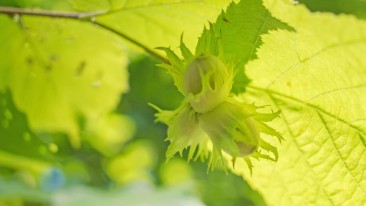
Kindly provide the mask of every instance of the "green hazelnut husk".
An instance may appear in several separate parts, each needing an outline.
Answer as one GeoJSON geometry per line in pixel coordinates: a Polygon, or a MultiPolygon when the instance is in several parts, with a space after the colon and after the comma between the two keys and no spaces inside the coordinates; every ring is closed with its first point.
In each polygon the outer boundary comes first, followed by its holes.
{"type": "Polygon", "coordinates": [[[230,68],[227,68],[223,62],[217,57],[212,55],[203,55],[193,59],[186,67],[183,78],[183,90],[187,100],[191,105],[195,111],[199,113],[203,113],[207,112],[211,110],[224,101],[229,95],[232,87],[233,81],[233,74],[230,68]]]}

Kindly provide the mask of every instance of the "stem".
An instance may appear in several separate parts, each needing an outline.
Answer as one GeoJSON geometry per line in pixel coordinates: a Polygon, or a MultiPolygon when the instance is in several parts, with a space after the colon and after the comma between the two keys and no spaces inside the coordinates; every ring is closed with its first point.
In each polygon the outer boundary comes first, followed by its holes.
{"type": "Polygon", "coordinates": [[[81,19],[90,18],[89,22],[113,33],[143,49],[147,53],[159,59],[165,63],[169,63],[169,61],[163,56],[134,39],[119,31],[111,27],[96,21],[95,18],[96,16],[106,14],[110,11],[104,10],[88,12],[74,13],[69,12],[49,11],[35,10],[19,8],[11,7],[0,7],[0,13],[11,15],[24,15],[41,16],[55,18],[81,19]]]}
{"type": "Polygon", "coordinates": [[[93,17],[98,15],[105,14],[109,11],[105,10],[95,11],[90,12],[74,13],[69,12],[49,11],[35,10],[27,9],[12,7],[0,7],[0,13],[14,15],[18,14],[19,15],[25,15],[42,16],[51,17],[62,18],[81,19],[89,17],[93,17]]]}
{"type": "Polygon", "coordinates": [[[159,59],[165,63],[169,63],[168,59],[167,59],[158,53],[151,49],[147,47],[141,43],[130,37],[125,34],[118,31],[113,28],[106,25],[98,22],[96,21],[90,21],[94,24],[115,34],[116,34],[121,37],[134,44],[143,49],[144,49],[144,51],[153,56],[159,59]]]}

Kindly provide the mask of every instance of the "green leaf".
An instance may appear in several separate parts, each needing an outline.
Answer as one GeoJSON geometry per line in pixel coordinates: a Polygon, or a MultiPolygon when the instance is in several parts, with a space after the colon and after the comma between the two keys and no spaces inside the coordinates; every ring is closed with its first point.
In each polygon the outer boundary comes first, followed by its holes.
{"type": "Polygon", "coordinates": [[[107,25],[115,29],[129,37],[141,43],[150,49],[163,46],[167,47],[171,46],[174,50],[178,48],[180,42],[178,36],[184,32],[184,40],[188,48],[194,48],[197,42],[197,38],[202,31],[203,25],[209,21],[213,21],[220,12],[231,0],[157,0],[148,0],[140,1],[130,0],[126,1],[122,0],[112,0],[112,6],[113,10],[109,14],[98,17],[97,21],[107,25]]]}
{"type": "Polygon", "coordinates": [[[155,167],[156,163],[154,153],[154,146],[148,141],[137,141],[133,143],[126,146],[121,154],[117,155],[105,162],[105,170],[109,177],[116,183],[120,185],[129,184],[136,182],[153,182],[153,177],[151,173],[152,168],[155,167]]]}
{"type": "Polygon", "coordinates": [[[14,2],[6,0],[0,3],[0,5],[7,6],[13,6],[27,8],[47,10],[75,12],[87,12],[94,13],[97,22],[107,26],[121,33],[127,39],[127,43],[133,48],[137,48],[135,44],[130,44],[132,39],[152,51],[156,47],[166,46],[167,47],[172,46],[173,50],[177,50],[180,42],[176,37],[185,32],[185,42],[188,48],[194,48],[197,42],[197,39],[202,31],[202,26],[210,21],[214,21],[217,16],[232,0],[143,0],[139,1],[133,0],[70,0],[66,1],[60,0],[51,1],[45,0],[18,0],[14,2]]]}
{"type": "Polygon", "coordinates": [[[251,62],[246,66],[246,71],[252,81],[247,88],[246,98],[260,104],[271,104],[281,111],[281,119],[276,120],[271,126],[279,131],[285,138],[282,145],[268,138],[268,142],[277,147],[279,158],[277,163],[265,161],[252,162],[254,166],[252,177],[243,160],[238,160],[235,172],[242,175],[265,196],[266,202],[275,205],[363,205],[366,201],[366,125],[366,57],[366,23],[351,16],[336,16],[331,14],[317,13],[311,13],[303,6],[295,6],[283,1],[265,1],[273,16],[285,22],[296,30],[296,32],[282,30],[270,32],[262,36],[263,44],[257,52],[258,59],[251,62]]]}
{"type": "Polygon", "coordinates": [[[6,144],[0,144],[0,151],[4,151],[15,154],[35,158],[47,159],[50,154],[49,148],[51,148],[52,143],[48,145],[44,142],[40,140],[37,136],[32,133],[28,125],[27,120],[24,114],[17,110],[11,98],[10,92],[6,91],[4,92],[0,92],[0,141],[6,144]]]}
{"type": "Polygon", "coordinates": [[[27,115],[31,128],[37,131],[56,132],[62,132],[68,134],[72,143],[75,147],[79,147],[79,126],[78,122],[80,117],[84,118],[88,121],[97,118],[114,109],[119,100],[121,93],[127,91],[128,87],[127,83],[126,58],[121,42],[118,38],[87,23],[63,19],[52,19],[37,17],[24,17],[15,22],[5,16],[0,16],[0,24],[2,28],[0,38],[6,45],[0,48],[0,56],[6,61],[1,61],[0,66],[1,77],[0,82],[0,88],[5,86],[9,88],[13,95],[15,106],[27,115]]]}
{"type": "Polygon", "coordinates": [[[19,111],[17,109],[12,101],[11,96],[9,91],[0,92],[0,164],[0,168],[6,168],[21,171],[27,171],[34,175],[37,178],[48,170],[53,165],[49,162],[53,157],[52,153],[57,152],[58,148],[54,143],[50,142],[46,143],[40,139],[29,129],[25,115],[19,111]]]}
{"type": "Polygon", "coordinates": [[[218,51],[213,51],[207,52],[201,50],[207,48],[207,42],[215,42],[213,46],[213,50],[221,49],[225,62],[230,62],[235,65],[235,70],[236,74],[232,91],[237,94],[244,91],[246,85],[249,81],[247,77],[245,76],[243,68],[248,61],[256,58],[256,48],[260,46],[262,42],[260,35],[266,33],[271,30],[280,29],[292,29],[277,19],[271,16],[267,9],[262,5],[262,1],[255,0],[241,0],[238,4],[232,3],[228,9],[219,16],[214,24],[210,26],[209,30],[205,30],[200,38],[196,48],[196,54],[205,53],[210,53],[215,55],[218,51]],[[221,48],[216,48],[216,42],[211,39],[218,39],[221,48]]]}
{"type": "Polygon", "coordinates": [[[86,138],[93,147],[105,156],[111,156],[115,155],[120,152],[124,144],[132,138],[134,133],[134,124],[132,120],[127,116],[115,113],[110,113],[94,121],[89,122],[86,126],[86,128],[83,136],[86,138]]]}

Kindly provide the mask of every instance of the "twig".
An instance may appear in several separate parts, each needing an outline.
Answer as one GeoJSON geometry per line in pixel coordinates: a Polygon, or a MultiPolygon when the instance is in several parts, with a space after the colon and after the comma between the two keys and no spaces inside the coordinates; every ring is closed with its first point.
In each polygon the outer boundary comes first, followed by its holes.
{"type": "Polygon", "coordinates": [[[0,7],[0,13],[12,15],[25,15],[40,16],[56,18],[80,19],[88,19],[89,22],[100,27],[109,31],[132,43],[141,48],[149,54],[159,59],[165,63],[170,63],[167,59],[158,53],[144,45],[136,40],[117,30],[113,28],[101,23],[96,21],[94,17],[105,14],[109,12],[106,10],[95,11],[89,12],[74,13],[68,12],[52,11],[34,10],[11,7],[0,7]]]}
{"type": "Polygon", "coordinates": [[[89,12],[73,13],[69,12],[51,11],[27,9],[12,7],[0,7],[0,13],[14,15],[16,14],[21,15],[45,16],[50,17],[68,18],[75,19],[80,19],[97,16],[99,15],[108,13],[108,10],[102,10],[89,12]]]}
{"type": "Polygon", "coordinates": [[[114,33],[130,42],[145,50],[145,52],[146,52],[151,55],[159,59],[165,63],[169,64],[169,63],[168,59],[164,57],[158,53],[151,49],[147,47],[141,43],[130,37],[125,34],[118,31],[117,30],[106,25],[98,22],[96,21],[91,20],[92,23],[113,33],[114,33]]]}

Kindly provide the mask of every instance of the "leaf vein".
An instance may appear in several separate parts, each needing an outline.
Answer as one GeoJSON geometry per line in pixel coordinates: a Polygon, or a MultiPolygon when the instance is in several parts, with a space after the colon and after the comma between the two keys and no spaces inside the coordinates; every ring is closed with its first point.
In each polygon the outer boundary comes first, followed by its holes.
{"type": "Polygon", "coordinates": [[[339,88],[327,91],[320,93],[308,99],[307,102],[310,102],[314,100],[315,99],[319,98],[323,96],[331,93],[343,91],[357,89],[363,88],[365,87],[366,89],[366,84],[363,84],[359,85],[351,86],[349,87],[339,88]]]}
{"type": "Polygon", "coordinates": [[[359,132],[363,135],[366,135],[366,132],[362,130],[355,125],[345,120],[340,118],[325,110],[317,106],[304,101],[300,99],[295,98],[282,93],[271,90],[264,88],[257,87],[252,85],[248,85],[247,88],[250,89],[263,92],[268,94],[269,95],[273,95],[299,103],[307,107],[318,111],[324,114],[341,122],[347,125],[353,129],[359,132]]]}
{"type": "MultiPolygon", "coordinates": [[[[306,158],[303,154],[293,132],[290,127],[290,125],[288,121],[286,119],[284,114],[282,112],[281,117],[282,115],[282,119],[285,124],[290,136],[295,144],[301,158],[305,163],[308,169],[312,174],[315,179],[319,181],[315,181],[318,186],[323,193],[324,193],[327,198],[332,204],[333,205],[335,205],[331,198],[330,198],[329,194],[327,194],[323,187],[319,182],[320,182],[317,175],[316,174],[313,169],[310,165],[306,158]]],[[[270,93],[266,93],[272,101],[277,108],[280,109],[280,107],[276,100],[274,96],[273,97],[270,93]]]]}
{"type": "Polygon", "coordinates": [[[304,63],[309,61],[320,55],[326,51],[340,47],[346,46],[359,43],[362,42],[366,43],[366,39],[364,38],[360,38],[362,39],[354,39],[352,40],[330,45],[321,49],[308,57],[305,58],[301,60],[297,63],[291,66],[284,70],[278,75],[268,84],[266,88],[268,89],[277,81],[282,78],[288,73],[293,70],[293,69],[298,68],[304,63]]]}
{"type": "Polygon", "coordinates": [[[356,183],[359,188],[364,192],[362,193],[366,193],[364,189],[361,186],[359,181],[357,181],[353,173],[349,168],[344,159],[342,155],[340,154],[339,149],[336,145],[334,141],[333,136],[332,136],[328,126],[327,125],[326,121],[325,121],[323,116],[317,111],[315,111],[318,115],[325,128],[334,147],[340,159],[344,166],[347,170],[350,175],[351,175],[353,179],[356,183]]]}

